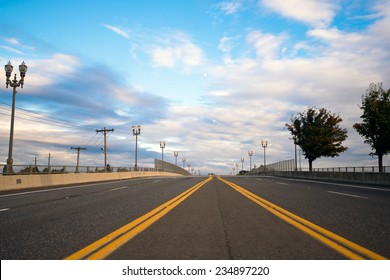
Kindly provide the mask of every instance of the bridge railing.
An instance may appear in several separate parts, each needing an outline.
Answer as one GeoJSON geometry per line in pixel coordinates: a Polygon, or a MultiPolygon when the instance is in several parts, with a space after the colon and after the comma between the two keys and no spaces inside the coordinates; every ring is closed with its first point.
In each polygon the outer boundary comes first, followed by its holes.
{"type": "MultiPolygon", "coordinates": [[[[53,165],[49,166],[45,165],[13,165],[13,171],[12,175],[23,175],[46,174],[56,174],[79,173],[93,173],[116,172],[132,172],[136,171],[143,172],[147,172],[164,171],[159,169],[146,167],[137,167],[136,169],[133,167],[113,167],[109,166],[106,170],[103,166],[80,166],[77,168],[76,166],[58,165],[53,165]]],[[[6,165],[2,164],[4,165],[0,165],[2,175],[7,175],[6,169],[6,165]]]]}
{"type": "MultiPolygon", "coordinates": [[[[274,163],[268,164],[264,167],[263,165],[255,169],[252,169],[249,173],[249,175],[259,174],[264,172],[283,171],[287,172],[302,171],[309,171],[309,168],[301,168],[300,165],[296,167],[295,161],[294,159],[286,160],[274,163]]],[[[313,172],[329,172],[336,173],[340,172],[363,173],[379,173],[379,166],[348,166],[346,167],[321,167],[312,169],[313,172]]],[[[390,166],[383,166],[383,169],[382,173],[390,173],[390,166]]]]}
{"type": "MultiPolygon", "coordinates": [[[[379,173],[379,167],[377,166],[359,166],[357,167],[335,167],[317,168],[313,168],[313,171],[318,172],[353,172],[372,173],[379,173]]],[[[390,173],[390,166],[383,166],[383,173],[390,173]]]]}

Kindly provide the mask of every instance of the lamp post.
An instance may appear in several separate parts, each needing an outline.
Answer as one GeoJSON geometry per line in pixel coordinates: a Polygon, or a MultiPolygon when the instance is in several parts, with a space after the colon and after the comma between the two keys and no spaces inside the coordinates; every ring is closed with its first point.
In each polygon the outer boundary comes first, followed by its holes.
{"type": "Polygon", "coordinates": [[[301,149],[298,149],[299,155],[299,171],[302,171],[301,162],[301,149]]]}
{"type": "Polygon", "coordinates": [[[174,151],[175,163],[176,167],[177,165],[177,158],[179,153],[176,151],[174,151]]]}
{"type": "Polygon", "coordinates": [[[166,143],[161,141],[160,143],[160,147],[162,150],[162,170],[164,170],[163,165],[163,151],[165,147],[166,143]]]}
{"type": "Polygon", "coordinates": [[[138,135],[140,135],[141,127],[140,125],[137,126],[137,130],[134,125],[132,125],[132,129],[133,135],[134,136],[136,137],[136,141],[135,154],[135,164],[134,169],[136,172],[138,168],[137,168],[138,152],[138,146],[137,142],[138,138],[138,135]]]}
{"type": "MultiPolygon", "coordinates": [[[[297,156],[297,148],[296,137],[294,134],[293,138],[295,149],[295,170],[297,173],[298,169],[297,156]]],[[[290,126],[293,131],[295,128],[294,124],[293,124],[290,126]]]]}
{"type": "Polygon", "coordinates": [[[183,169],[185,169],[185,166],[186,158],[182,158],[183,165],[183,169]]]}
{"type": "Polygon", "coordinates": [[[264,173],[266,170],[266,149],[268,145],[268,141],[261,141],[261,144],[264,150],[264,173]]]}
{"type": "Polygon", "coordinates": [[[248,155],[250,158],[250,170],[249,171],[253,170],[252,169],[252,165],[251,161],[252,163],[251,158],[253,156],[253,152],[251,149],[249,152],[248,150],[248,155]]]}
{"type": "Polygon", "coordinates": [[[242,170],[244,170],[243,166],[244,160],[243,156],[240,160],[241,160],[242,164],[242,170]]]}
{"type": "Polygon", "coordinates": [[[13,146],[14,126],[15,108],[16,96],[16,92],[17,94],[16,88],[20,86],[22,88],[23,88],[24,82],[24,78],[26,74],[28,66],[23,61],[21,65],[19,65],[20,79],[18,82],[17,78],[16,73],[13,80],[10,79],[12,71],[13,71],[13,67],[9,61],[5,66],[6,78],[6,89],[9,86],[13,87],[12,109],[11,114],[10,134],[9,141],[9,151],[8,155],[6,172],[8,176],[9,175],[13,173],[13,146]]]}

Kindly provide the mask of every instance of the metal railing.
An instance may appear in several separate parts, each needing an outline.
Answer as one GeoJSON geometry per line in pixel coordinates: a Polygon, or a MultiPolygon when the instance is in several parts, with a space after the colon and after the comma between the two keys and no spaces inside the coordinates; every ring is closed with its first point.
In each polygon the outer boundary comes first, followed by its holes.
{"type": "MultiPolygon", "coordinates": [[[[299,166],[296,168],[294,159],[286,160],[270,164],[265,166],[261,166],[257,168],[250,171],[250,174],[256,174],[261,173],[265,171],[267,172],[276,171],[309,171],[309,168],[302,168],[299,166]]],[[[327,167],[313,168],[311,172],[339,172],[372,173],[379,173],[379,166],[350,166],[348,167],[327,167]]],[[[382,173],[390,173],[390,166],[383,166],[382,173]]]]}
{"type": "MultiPolygon", "coordinates": [[[[313,168],[312,171],[319,172],[352,172],[371,173],[379,173],[379,167],[377,166],[361,166],[359,167],[337,167],[317,168],[313,168]]],[[[390,173],[390,166],[383,166],[383,173],[390,173]]]]}
{"type": "MultiPolygon", "coordinates": [[[[13,175],[23,175],[46,174],[57,174],[80,173],[93,173],[116,172],[136,172],[134,171],[143,172],[162,172],[167,170],[155,169],[157,168],[139,167],[136,168],[132,167],[107,167],[107,171],[103,166],[79,166],[77,171],[77,166],[55,165],[48,166],[46,165],[13,165],[13,175]]],[[[0,165],[2,175],[6,175],[6,165],[0,165]]]]}

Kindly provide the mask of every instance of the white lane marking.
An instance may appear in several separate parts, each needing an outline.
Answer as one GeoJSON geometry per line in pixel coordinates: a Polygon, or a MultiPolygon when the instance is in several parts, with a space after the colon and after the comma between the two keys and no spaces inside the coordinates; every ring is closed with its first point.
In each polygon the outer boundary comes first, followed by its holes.
{"type": "Polygon", "coordinates": [[[280,182],[276,182],[276,184],[283,185],[287,185],[287,183],[280,182]]]}
{"type": "Polygon", "coordinates": [[[155,180],[154,183],[160,182],[162,180],[155,180]]]}
{"type": "Polygon", "coordinates": [[[344,193],[337,192],[331,191],[326,191],[329,193],[340,195],[346,196],[359,198],[368,199],[367,197],[366,197],[355,195],[344,193]]]}
{"type": "Polygon", "coordinates": [[[124,187],[119,187],[111,189],[110,191],[114,191],[127,188],[127,186],[122,186],[124,187]]]}
{"type": "Polygon", "coordinates": [[[257,179],[255,180],[262,181],[262,179],[261,179],[257,179]]]}
{"type": "Polygon", "coordinates": [[[7,211],[11,209],[9,208],[2,208],[4,209],[0,209],[0,212],[7,211]]]}

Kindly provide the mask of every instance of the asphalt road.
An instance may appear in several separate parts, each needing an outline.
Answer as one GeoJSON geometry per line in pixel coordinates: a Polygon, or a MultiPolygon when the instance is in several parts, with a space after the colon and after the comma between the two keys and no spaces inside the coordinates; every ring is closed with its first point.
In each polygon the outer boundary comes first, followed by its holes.
{"type": "Polygon", "coordinates": [[[221,178],[193,177],[157,178],[139,179],[11,193],[0,193],[0,259],[53,259],[76,258],[133,259],[215,259],[345,259],[357,257],[371,258],[390,257],[390,188],[370,186],[307,181],[269,177],[249,177],[234,176],[221,178]]]}

